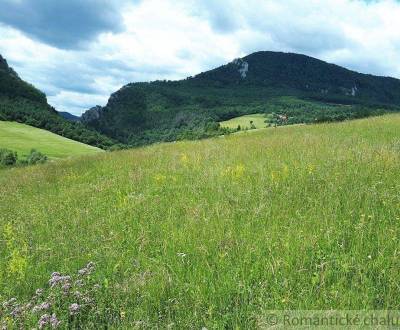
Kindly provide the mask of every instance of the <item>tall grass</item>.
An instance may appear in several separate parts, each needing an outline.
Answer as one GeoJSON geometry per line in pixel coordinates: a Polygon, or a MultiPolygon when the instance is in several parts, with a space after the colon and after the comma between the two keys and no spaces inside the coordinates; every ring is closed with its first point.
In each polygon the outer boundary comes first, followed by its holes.
{"type": "Polygon", "coordinates": [[[164,144],[133,150],[68,160],[36,167],[0,172],[0,300],[11,298],[28,299],[38,287],[43,287],[53,270],[71,274],[91,260],[97,264],[95,281],[102,284],[103,303],[113,316],[109,320],[112,327],[165,328],[253,328],[267,309],[400,309],[400,254],[399,246],[400,228],[400,116],[392,115],[373,119],[325,125],[288,127],[201,141],[164,144]]]}

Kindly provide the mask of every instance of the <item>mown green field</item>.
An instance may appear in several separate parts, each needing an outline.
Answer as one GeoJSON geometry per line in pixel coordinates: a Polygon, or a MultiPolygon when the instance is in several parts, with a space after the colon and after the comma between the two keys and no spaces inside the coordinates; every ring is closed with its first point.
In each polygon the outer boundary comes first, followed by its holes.
{"type": "Polygon", "coordinates": [[[30,126],[14,122],[0,121],[0,148],[5,148],[17,151],[19,156],[25,157],[33,148],[45,154],[52,159],[93,154],[103,151],[101,149],[94,147],[75,141],[65,138],[45,130],[40,129],[30,126]]]}
{"type": "MultiPolygon", "coordinates": [[[[94,302],[85,306],[89,311],[76,320],[59,302],[50,307],[49,313],[56,313],[65,328],[69,322],[79,322],[83,328],[100,328],[107,323],[113,328],[229,329],[236,328],[257,328],[269,309],[400,309],[400,240],[400,115],[390,115],[360,121],[308,126],[286,127],[199,141],[162,144],[134,150],[111,153],[9,171],[0,174],[0,301],[13,297],[26,302],[38,288],[47,288],[50,273],[74,274],[90,260],[98,267],[90,279],[101,285],[94,302]]],[[[84,304],[75,293],[61,298],[84,304]]],[[[39,316],[32,316],[30,328],[35,326],[39,316]]]]}
{"type": "Polygon", "coordinates": [[[250,115],[246,115],[234,118],[226,121],[220,122],[221,127],[232,128],[230,129],[235,129],[239,126],[243,129],[250,129],[251,127],[251,122],[250,124],[251,120],[256,129],[263,128],[264,128],[268,125],[265,122],[266,118],[267,119],[265,114],[254,114],[250,115]]]}

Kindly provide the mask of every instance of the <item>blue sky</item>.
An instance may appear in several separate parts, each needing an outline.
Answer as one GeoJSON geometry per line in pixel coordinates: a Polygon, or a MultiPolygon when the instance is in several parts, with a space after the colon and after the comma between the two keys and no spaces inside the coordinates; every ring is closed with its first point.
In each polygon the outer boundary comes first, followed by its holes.
{"type": "Polygon", "coordinates": [[[349,0],[124,0],[0,0],[0,52],[24,79],[46,92],[49,102],[59,110],[78,114],[95,105],[105,105],[110,94],[129,82],[162,79],[178,79],[201,72],[226,63],[237,57],[261,50],[289,51],[306,54],[362,72],[388,76],[400,77],[400,22],[400,3],[394,0],[371,1],[349,0]]]}

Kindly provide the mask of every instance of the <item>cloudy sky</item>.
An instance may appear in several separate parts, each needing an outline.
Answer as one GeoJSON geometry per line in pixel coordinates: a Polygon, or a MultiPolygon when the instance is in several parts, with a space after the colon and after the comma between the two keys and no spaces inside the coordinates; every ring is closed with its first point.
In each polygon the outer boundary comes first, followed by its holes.
{"type": "Polygon", "coordinates": [[[215,67],[255,51],[266,50],[294,52],[306,54],[362,72],[388,76],[400,77],[400,3],[396,0],[222,0],[0,0],[0,52],[16,70],[22,78],[32,83],[47,94],[49,102],[59,110],[78,114],[95,105],[105,105],[110,94],[128,82],[183,78],[215,67]]]}

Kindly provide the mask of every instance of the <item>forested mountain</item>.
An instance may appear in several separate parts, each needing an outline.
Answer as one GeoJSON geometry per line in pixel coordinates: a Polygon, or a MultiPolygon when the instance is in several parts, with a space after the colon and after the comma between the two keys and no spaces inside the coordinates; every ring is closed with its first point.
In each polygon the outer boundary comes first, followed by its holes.
{"type": "Polygon", "coordinates": [[[15,121],[36,127],[45,129],[52,132],[71,139],[102,148],[106,148],[111,146],[116,143],[112,139],[107,137],[92,129],[90,129],[79,123],[75,123],[66,119],[59,115],[57,111],[48,104],[45,94],[40,91],[33,86],[23,81],[13,69],[9,67],[6,60],[0,54],[0,120],[11,121],[15,121]]]}
{"type": "Polygon", "coordinates": [[[89,110],[82,116],[82,120],[86,125],[120,141],[134,145],[164,140],[168,141],[183,138],[195,138],[220,134],[217,122],[240,115],[255,113],[280,113],[289,116],[288,123],[329,121],[363,117],[374,114],[399,110],[400,102],[400,80],[357,73],[307,56],[288,53],[266,52],[257,52],[210,71],[179,81],[157,81],[149,83],[130,83],[111,95],[105,107],[95,107],[89,110]]]}
{"type": "Polygon", "coordinates": [[[64,112],[58,111],[59,115],[64,118],[71,121],[79,121],[80,119],[80,117],[74,115],[68,112],[64,112]]]}

